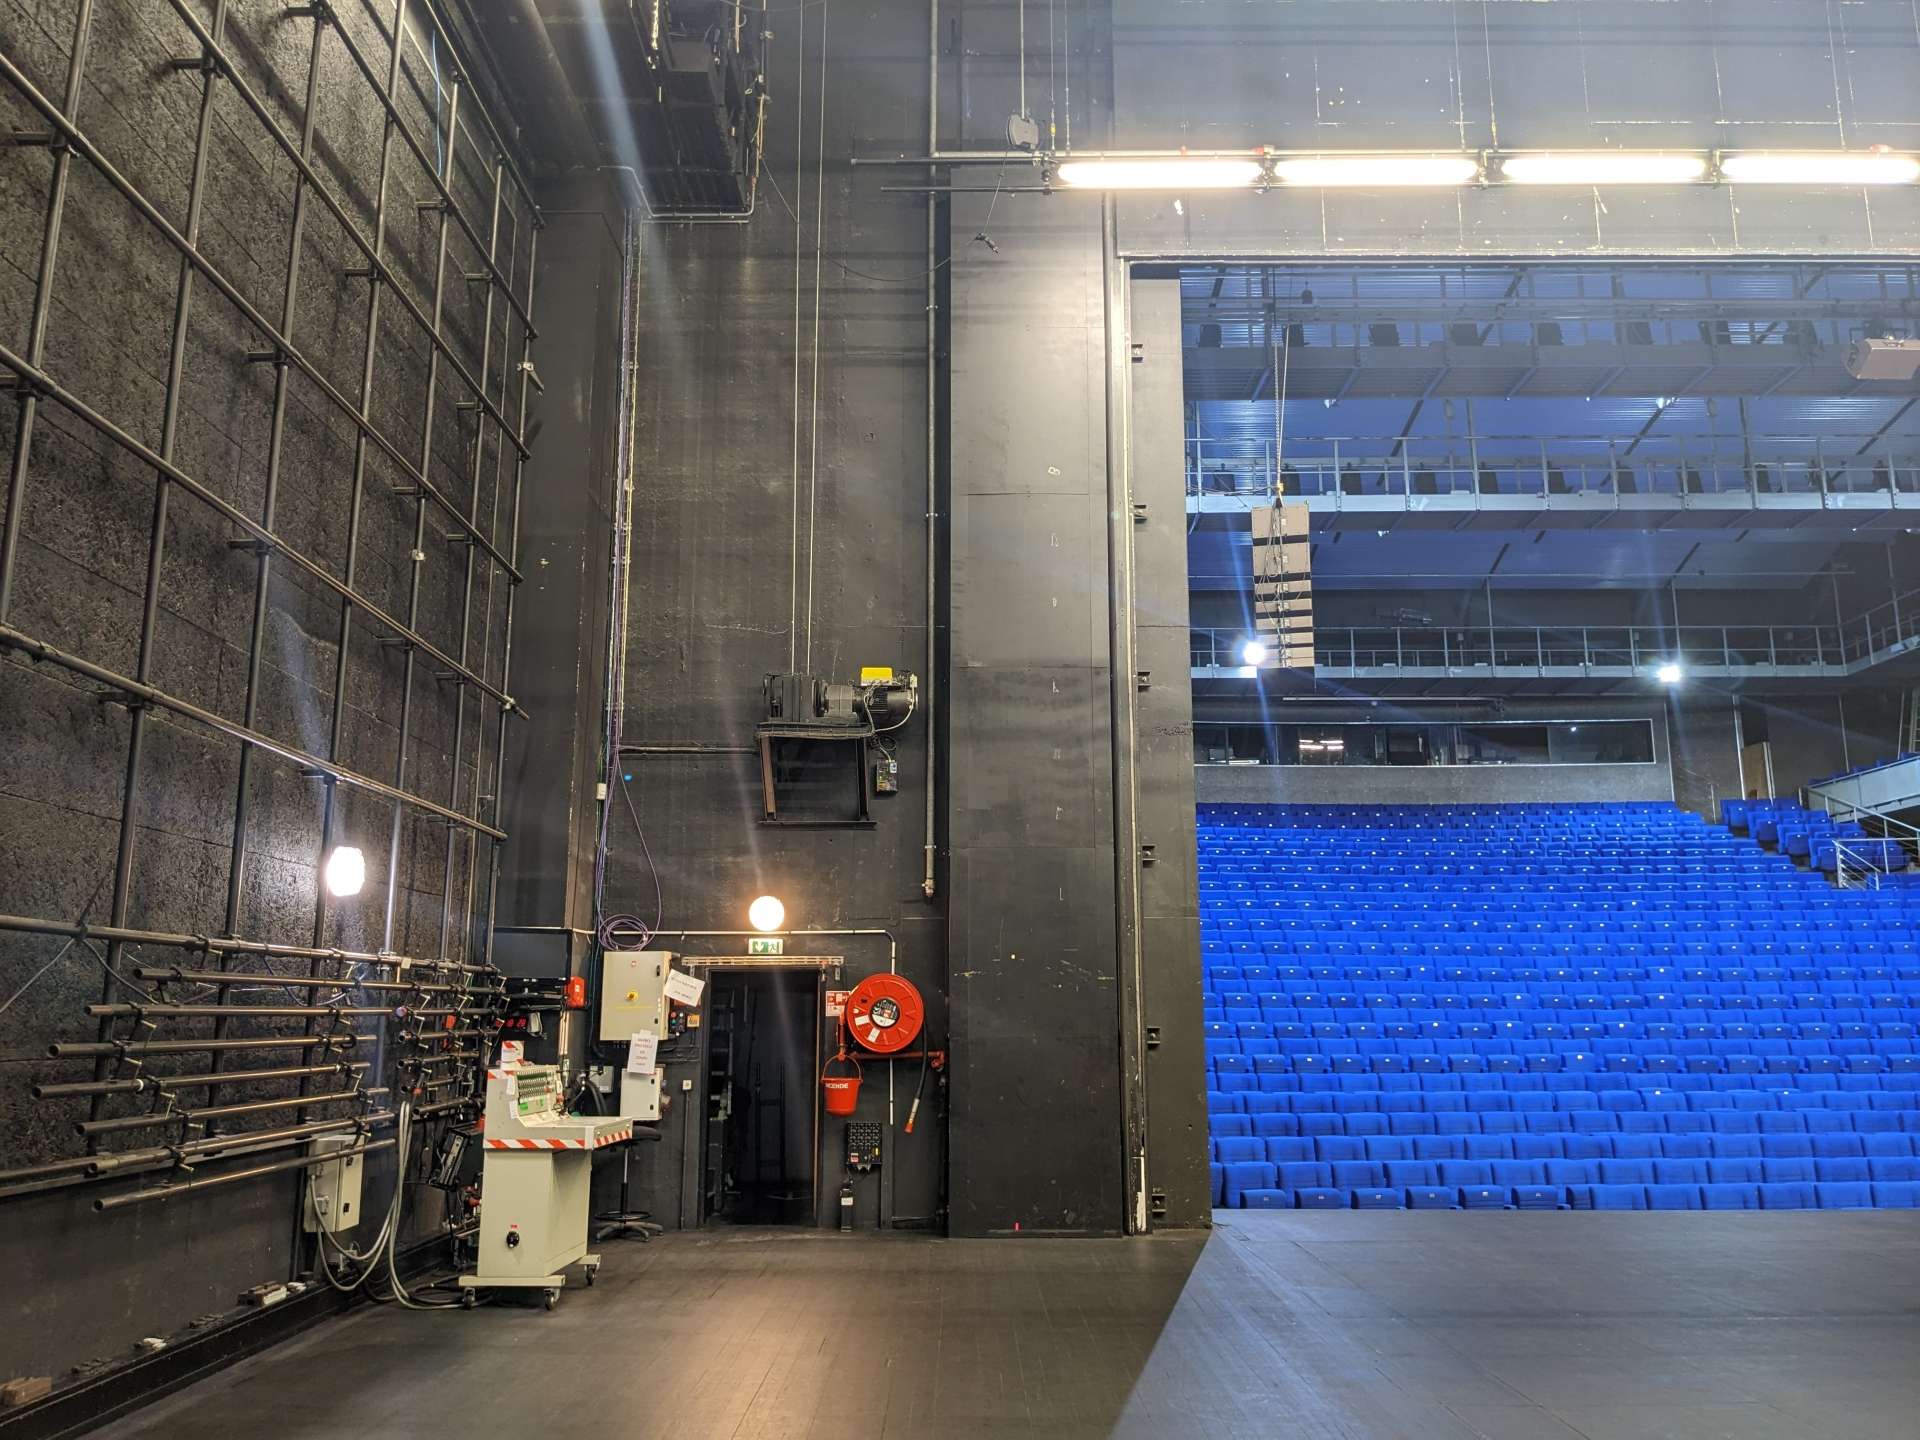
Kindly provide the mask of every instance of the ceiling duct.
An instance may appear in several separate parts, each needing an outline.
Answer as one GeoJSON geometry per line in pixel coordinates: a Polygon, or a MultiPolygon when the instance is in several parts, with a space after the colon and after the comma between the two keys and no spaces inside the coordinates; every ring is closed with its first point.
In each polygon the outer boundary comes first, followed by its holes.
{"type": "Polygon", "coordinates": [[[550,95],[554,73],[560,75],[591,129],[588,152],[549,157],[565,168],[623,168],[637,176],[654,217],[738,215],[752,208],[765,113],[765,94],[759,12],[729,0],[517,0],[512,4],[470,4],[468,9],[503,72],[516,73],[521,97],[550,95]]]}

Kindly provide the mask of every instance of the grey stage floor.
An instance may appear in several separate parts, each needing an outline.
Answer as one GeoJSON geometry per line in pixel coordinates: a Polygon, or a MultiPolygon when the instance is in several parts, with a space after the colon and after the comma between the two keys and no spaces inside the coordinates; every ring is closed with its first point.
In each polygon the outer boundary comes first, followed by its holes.
{"type": "Polygon", "coordinates": [[[1696,1437],[1892,1440],[1920,1436],[1920,1213],[1389,1214],[1226,1212],[1212,1235],[1125,1241],[958,1242],[744,1230],[613,1245],[596,1289],[570,1291],[556,1313],[506,1306],[434,1315],[365,1310],[212,1378],[103,1433],[119,1440],[475,1435],[509,1437],[1051,1437],[1406,1437],[1410,1440],[1696,1437]]]}

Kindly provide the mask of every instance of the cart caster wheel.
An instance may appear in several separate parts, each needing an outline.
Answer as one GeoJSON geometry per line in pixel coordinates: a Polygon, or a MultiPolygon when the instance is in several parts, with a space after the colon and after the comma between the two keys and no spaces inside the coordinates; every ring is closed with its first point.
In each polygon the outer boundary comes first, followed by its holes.
{"type": "Polygon", "coordinates": [[[476,1307],[478,1298],[476,1290],[470,1288],[462,1291],[460,1303],[462,1308],[470,1310],[476,1307]]]}
{"type": "Polygon", "coordinates": [[[584,1281],[586,1286],[590,1288],[594,1285],[597,1273],[597,1267],[587,1267],[584,1272],[584,1281]]]}
{"type": "Polygon", "coordinates": [[[549,1312],[555,1310],[560,1292],[556,1289],[549,1289],[545,1292],[544,1307],[549,1312]]]}

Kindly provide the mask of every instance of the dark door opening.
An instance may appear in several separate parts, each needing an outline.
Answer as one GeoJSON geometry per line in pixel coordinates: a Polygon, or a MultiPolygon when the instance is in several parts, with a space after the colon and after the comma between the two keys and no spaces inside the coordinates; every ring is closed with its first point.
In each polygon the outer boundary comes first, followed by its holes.
{"type": "Polygon", "coordinates": [[[706,1112],[702,1161],[703,1212],[712,1224],[816,1224],[821,1002],[818,971],[714,971],[707,1008],[706,1112]]]}

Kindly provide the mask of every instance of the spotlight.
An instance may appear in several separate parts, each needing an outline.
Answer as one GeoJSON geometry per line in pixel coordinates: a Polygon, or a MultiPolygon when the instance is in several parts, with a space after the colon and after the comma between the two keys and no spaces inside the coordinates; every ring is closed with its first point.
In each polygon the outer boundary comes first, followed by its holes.
{"type": "Polygon", "coordinates": [[[1683,678],[1684,673],[1681,665],[1677,662],[1669,661],[1659,665],[1655,673],[1655,678],[1664,685],[1677,685],[1683,678]]]}
{"type": "Polygon", "coordinates": [[[1850,152],[1750,153],[1726,156],[1721,163],[1721,173],[1728,182],[1755,184],[1790,184],[1816,186],[1853,186],[1909,184],[1920,178],[1920,157],[1879,151],[1850,152]]]}
{"type": "Polygon", "coordinates": [[[782,901],[777,897],[770,895],[762,895],[751,902],[747,916],[753,928],[762,932],[777,931],[785,921],[785,910],[782,901]]]}
{"type": "Polygon", "coordinates": [[[337,846],[328,854],[323,867],[323,878],[327,892],[334,897],[349,897],[360,893],[365,879],[365,860],[360,848],[348,846],[337,846]]]}
{"type": "Polygon", "coordinates": [[[1400,156],[1392,155],[1355,155],[1284,160],[1274,166],[1275,177],[1283,184],[1296,187],[1361,188],[1440,187],[1465,185],[1479,178],[1479,161],[1471,155],[1400,156]]]}
{"type": "Polygon", "coordinates": [[[1241,648],[1241,660],[1244,665],[1254,667],[1264,664],[1268,657],[1267,647],[1258,640],[1248,640],[1241,648]]]}
{"type": "Polygon", "coordinates": [[[1580,186],[1696,183],[1707,174],[1707,160],[1695,155],[1608,152],[1510,155],[1499,163],[1502,177],[1512,183],[1526,185],[1576,185],[1580,186]]]}
{"type": "Polygon", "coordinates": [[[1055,175],[1060,184],[1075,188],[1184,190],[1250,188],[1260,179],[1261,167],[1255,160],[1168,158],[1154,159],[1068,161],[1060,165],[1055,175]]]}

